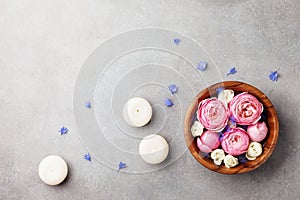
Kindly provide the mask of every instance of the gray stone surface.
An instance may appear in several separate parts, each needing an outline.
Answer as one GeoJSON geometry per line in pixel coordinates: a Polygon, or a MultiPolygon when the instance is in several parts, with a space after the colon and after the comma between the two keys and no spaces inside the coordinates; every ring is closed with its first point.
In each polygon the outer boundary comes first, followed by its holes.
{"type": "Polygon", "coordinates": [[[14,0],[0,0],[0,123],[1,127],[0,152],[0,199],[223,199],[299,199],[300,176],[298,172],[300,162],[299,125],[300,72],[299,68],[300,58],[300,0],[227,0],[219,1],[175,0],[157,1],[136,0],[66,1],[58,0],[46,1],[30,0],[26,1],[14,0]],[[278,144],[273,154],[265,164],[256,170],[247,174],[230,176],[218,174],[207,170],[196,162],[189,152],[185,152],[178,160],[168,167],[152,173],[138,174],[118,173],[96,161],[88,162],[83,159],[86,150],[81,144],[77,134],[72,105],[73,91],[77,76],[83,63],[93,50],[107,39],[122,32],[142,27],[159,27],[175,30],[190,36],[202,44],[218,66],[224,80],[241,80],[257,86],[271,99],[278,112],[280,123],[280,134],[278,144]],[[38,177],[37,168],[40,160],[48,154],[58,154],[65,158],[69,165],[70,171],[67,181],[62,185],[54,187],[43,184],[38,177]],[[277,83],[268,79],[269,71],[279,69],[280,77],[277,83]],[[60,136],[56,130],[64,124],[70,128],[68,135],[60,136]],[[226,73],[231,66],[235,66],[239,72],[227,78],[226,73]]]}

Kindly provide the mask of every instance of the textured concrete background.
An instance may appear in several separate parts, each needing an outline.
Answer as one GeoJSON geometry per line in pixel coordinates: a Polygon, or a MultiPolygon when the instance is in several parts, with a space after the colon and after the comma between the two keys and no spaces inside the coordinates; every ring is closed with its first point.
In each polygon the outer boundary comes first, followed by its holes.
{"type": "Polygon", "coordinates": [[[299,199],[300,176],[298,172],[300,162],[299,106],[300,91],[298,87],[300,82],[299,64],[300,60],[300,0],[225,0],[221,1],[213,0],[168,0],[164,1],[130,0],[126,1],[118,0],[85,1],[79,0],[70,1],[58,0],[44,1],[36,0],[0,0],[0,124],[1,128],[0,151],[0,199],[225,199],[299,199]],[[271,99],[278,112],[280,123],[280,135],[277,147],[270,159],[258,169],[248,174],[230,176],[214,173],[199,165],[188,152],[173,164],[161,170],[151,173],[136,175],[124,173],[119,173],[96,162],[87,162],[81,157],[86,152],[79,140],[75,128],[72,105],[73,90],[77,75],[84,61],[93,50],[108,38],[125,31],[145,27],[159,27],[173,29],[188,35],[201,43],[219,66],[222,73],[226,74],[229,66],[237,66],[238,73],[225,79],[242,80],[257,86],[271,99]],[[69,164],[70,172],[68,180],[60,186],[52,187],[43,184],[38,177],[37,168],[40,160],[48,154],[57,154],[63,156],[69,164]],[[268,79],[269,72],[279,68],[280,77],[277,83],[268,79]],[[64,124],[71,129],[68,135],[60,136],[56,130],[64,124]]]}

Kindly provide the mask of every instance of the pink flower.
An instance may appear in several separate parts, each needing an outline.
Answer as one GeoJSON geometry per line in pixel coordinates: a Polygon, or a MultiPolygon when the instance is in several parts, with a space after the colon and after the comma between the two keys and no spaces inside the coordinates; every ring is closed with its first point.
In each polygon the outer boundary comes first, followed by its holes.
{"type": "Polygon", "coordinates": [[[257,123],[261,117],[261,114],[263,110],[263,106],[257,99],[257,98],[252,95],[245,92],[240,94],[239,94],[234,97],[229,104],[229,107],[231,114],[234,118],[236,122],[237,123],[241,125],[251,125],[257,123]]]}
{"type": "Polygon", "coordinates": [[[202,136],[197,138],[197,145],[200,151],[204,152],[205,153],[209,153],[213,151],[213,150],[218,148],[220,144],[219,137],[218,133],[211,131],[207,131],[200,135],[202,136]]]}
{"type": "Polygon", "coordinates": [[[229,116],[229,111],[227,107],[219,100],[214,97],[212,98],[202,100],[199,104],[197,116],[198,119],[205,128],[209,130],[218,132],[223,130],[224,128],[227,124],[229,116]]]}
{"type": "Polygon", "coordinates": [[[265,139],[266,135],[267,137],[268,129],[265,122],[259,122],[253,125],[249,126],[248,125],[247,132],[251,140],[255,142],[260,142],[265,139]]]}
{"type": "Polygon", "coordinates": [[[240,155],[246,152],[248,148],[249,144],[249,137],[246,131],[240,128],[234,128],[225,133],[223,139],[221,143],[223,150],[227,153],[234,156],[240,155]]]}

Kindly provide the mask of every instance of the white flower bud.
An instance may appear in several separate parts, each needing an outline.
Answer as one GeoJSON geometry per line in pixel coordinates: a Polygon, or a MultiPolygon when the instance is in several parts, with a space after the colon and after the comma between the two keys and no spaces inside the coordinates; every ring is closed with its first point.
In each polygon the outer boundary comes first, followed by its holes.
{"type": "Polygon", "coordinates": [[[252,157],[250,156],[246,153],[245,157],[249,160],[254,160],[258,157],[252,157]]]}
{"type": "Polygon", "coordinates": [[[194,137],[201,136],[203,132],[204,127],[203,126],[199,121],[195,121],[192,127],[191,128],[191,132],[194,137]]]}
{"type": "Polygon", "coordinates": [[[217,165],[221,165],[222,162],[225,157],[225,154],[223,150],[221,149],[216,149],[210,153],[212,154],[210,155],[212,159],[213,159],[215,164],[217,165]]]}
{"type": "Polygon", "coordinates": [[[234,91],[229,89],[225,90],[224,90],[218,94],[218,99],[226,105],[233,99],[234,95],[234,91]]]}
{"type": "Polygon", "coordinates": [[[249,157],[257,157],[261,155],[262,153],[262,145],[260,143],[256,142],[251,142],[249,145],[248,149],[247,154],[249,157]]]}
{"type": "Polygon", "coordinates": [[[238,165],[238,159],[233,156],[229,154],[227,155],[226,155],[224,159],[224,163],[227,168],[230,168],[235,166],[238,165]]]}

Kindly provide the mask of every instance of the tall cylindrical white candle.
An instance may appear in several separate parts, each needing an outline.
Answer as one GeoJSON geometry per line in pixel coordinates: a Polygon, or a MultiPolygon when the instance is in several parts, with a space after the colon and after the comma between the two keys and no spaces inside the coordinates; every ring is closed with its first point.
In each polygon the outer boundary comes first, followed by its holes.
{"type": "Polygon", "coordinates": [[[68,168],[66,162],[59,156],[55,155],[51,155],[46,157],[40,162],[38,170],[39,174],[40,177],[43,182],[49,185],[57,185],[61,183],[66,177],[68,172],[68,168]]]}
{"type": "Polygon", "coordinates": [[[130,125],[136,127],[140,127],[144,126],[150,122],[152,115],[152,108],[150,104],[146,99],[137,97],[131,99],[124,105],[123,112],[123,116],[125,121],[130,125]]]}
{"type": "Polygon", "coordinates": [[[169,151],[169,146],[166,140],[165,140],[162,136],[153,134],[145,137],[144,137],[140,143],[139,148],[139,152],[141,156],[144,161],[150,164],[157,164],[162,162],[167,158],[169,151]]]}

